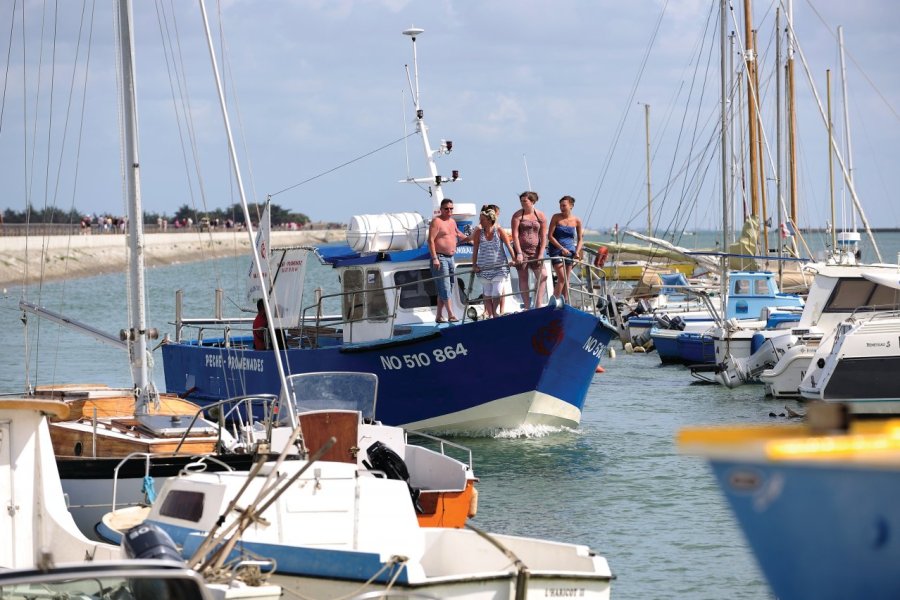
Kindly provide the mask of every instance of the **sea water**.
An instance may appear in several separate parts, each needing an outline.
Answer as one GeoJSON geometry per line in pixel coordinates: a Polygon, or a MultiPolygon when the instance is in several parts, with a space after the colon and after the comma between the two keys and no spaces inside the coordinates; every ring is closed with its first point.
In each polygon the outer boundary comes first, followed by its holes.
{"type": "MultiPolygon", "coordinates": [[[[766,423],[787,420],[785,405],[800,411],[800,405],[765,399],[761,385],[730,389],[696,382],[682,366],[661,366],[655,353],[627,355],[615,341],[616,357],[601,360],[606,372],[595,375],[590,387],[580,427],[573,429],[530,428],[454,439],[472,449],[479,490],[478,514],[472,522],[483,530],[586,544],[607,558],[617,578],[613,585],[613,598],[769,599],[771,594],[729,510],[702,459],[678,454],[673,440],[680,427],[699,424],[766,423]]],[[[0,324],[7,337],[0,353],[0,393],[21,392],[26,386],[68,382],[90,382],[129,387],[131,379],[125,351],[27,315],[27,333],[16,305],[24,290],[10,287],[0,303],[0,324]]],[[[224,289],[226,316],[254,316],[243,295],[250,260],[244,256],[147,270],[148,323],[173,338],[175,290],[184,289],[185,317],[211,317],[214,313],[214,289],[224,289]]],[[[126,274],[116,274],[28,286],[25,299],[113,334],[126,327],[126,274]]],[[[334,290],[333,271],[312,261],[309,268],[313,281],[327,291],[334,290]]],[[[892,262],[900,249],[900,234],[879,234],[882,256],[892,262]]],[[[490,384],[490,364],[482,364],[459,386],[490,384]]],[[[713,234],[681,239],[682,246],[710,248],[713,234]]],[[[164,387],[161,363],[151,368],[157,386],[164,387]]],[[[514,361],[516,348],[509,348],[509,359],[514,361]]],[[[864,241],[864,257],[873,256],[864,241]]]]}

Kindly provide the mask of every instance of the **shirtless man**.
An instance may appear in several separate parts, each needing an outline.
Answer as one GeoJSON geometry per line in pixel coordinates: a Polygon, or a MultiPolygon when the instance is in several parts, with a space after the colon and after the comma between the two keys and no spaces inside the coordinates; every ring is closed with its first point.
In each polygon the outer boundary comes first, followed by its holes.
{"type": "Polygon", "coordinates": [[[439,215],[433,218],[430,224],[428,242],[431,259],[431,273],[435,280],[438,295],[436,313],[436,323],[459,321],[452,311],[451,295],[455,271],[454,257],[458,240],[465,240],[466,236],[458,229],[456,222],[452,219],[453,203],[452,199],[444,199],[441,203],[439,215]],[[447,315],[446,322],[442,317],[445,307],[447,315]]]}

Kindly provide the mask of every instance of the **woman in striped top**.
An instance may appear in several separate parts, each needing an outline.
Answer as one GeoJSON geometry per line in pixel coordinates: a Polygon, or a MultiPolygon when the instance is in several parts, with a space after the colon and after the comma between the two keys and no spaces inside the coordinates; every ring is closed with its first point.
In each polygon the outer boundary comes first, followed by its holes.
{"type": "Polygon", "coordinates": [[[473,240],[473,253],[472,262],[474,266],[473,270],[477,273],[481,281],[483,292],[484,311],[488,319],[499,315],[500,289],[503,282],[509,273],[509,260],[504,252],[504,246],[508,251],[510,256],[514,255],[508,234],[502,228],[496,225],[497,216],[495,210],[491,208],[486,208],[481,211],[480,218],[480,226],[473,240]]]}

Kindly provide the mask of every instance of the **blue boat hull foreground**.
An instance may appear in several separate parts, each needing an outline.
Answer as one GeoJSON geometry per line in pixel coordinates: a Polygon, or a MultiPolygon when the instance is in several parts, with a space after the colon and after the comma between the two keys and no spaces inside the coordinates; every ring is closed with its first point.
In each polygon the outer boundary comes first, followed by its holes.
{"type": "Polygon", "coordinates": [[[775,596],[782,600],[864,598],[868,600],[900,598],[900,577],[896,568],[900,563],[900,464],[900,421],[852,420],[846,406],[810,402],[804,422],[769,426],[713,426],[685,428],[678,433],[678,450],[706,458],[775,596]]]}
{"type": "Polygon", "coordinates": [[[770,465],[711,460],[711,466],[775,595],[784,600],[804,598],[829,599],[864,598],[868,600],[900,598],[900,576],[897,571],[900,560],[900,482],[896,465],[882,469],[810,464],[793,465],[789,464],[770,465]]]}
{"type": "MultiPolygon", "coordinates": [[[[579,424],[585,397],[601,357],[616,331],[605,321],[564,304],[554,302],[543,308],[460,325],[426,328],[422,333],[375,342],[319,348],[292,348],[281,351],[285,367],[290,374],[326,371],[373,372],[379,376],[377,418],[384,423],[419,430],[456,432],[538,425],[575,427],[579,424]]],[[[245,394],[280,393],[280,383],[273,352],[223,346],[213,341],[163,344],[162,351],[167,392],[184,395],[200,404],[245,394]]]]}

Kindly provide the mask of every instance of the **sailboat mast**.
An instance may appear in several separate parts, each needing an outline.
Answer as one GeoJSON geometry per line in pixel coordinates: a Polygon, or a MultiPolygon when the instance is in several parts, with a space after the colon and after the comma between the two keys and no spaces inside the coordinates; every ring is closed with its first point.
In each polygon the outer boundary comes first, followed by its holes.
{"type": "Polygon", "coordinates": [[[144,271],[144,237],[142,217],[136,98],[132,5],[131,0],[120,0],[118,4],[117,25],[121,78],[120,99],[122,110],[123,172],[128,210],[129,280],[130,328],[121,335],[127,341],[135,393],[135,415],[146,414],[150,402],[157,395],[149,380],[147,364],[147,345],[148,334],[146,323],[144,271]]]}
{"type": "MultiPolygon", "coordinates": [[[[844,48],[843,27],[839,25],[837,29],[839,45],[843,107],[844,129],[844,134],[846,149],[848,178],[852,183],[853,177],[853,162],[851,141],[847,85],[847,75],[844,48]]],[[[857,231],[856,216],[856,212],[851,210],[852,231],[857,231]]]]}
{"type": "MultiPolygon", "coordinates": [[[[758,160],[757,167],[759,180],[760,218],[760,231],[763,244],[761,250],[761,254],[768,255],[769,244],[768,239],[768,224],[769,218],[767,212],[768,205],[766,187],[766,182],[763,139],[762,131],[763,125],[759,108],[759,100],[760,96],[759,87],[759,60],[755,61],[756,71],[754,75],[754,88],[752,92],[755,99],[757,109],[754,116],[757,124],[757,142],[758,148],[757,152],[758,160]]],[[[758,47],[757,38],[757,33],[754,29],[753,34],[753,48],[758,47]]]]}
{"type": "Polygon", "coordinates": [[[758,111],[756,89],[756,55],[754,45],[754,33],[752,27],[752,5],[751,0],[744,0],[745,44],[745,61],[747,77],[749,153],[750,175],[751,215],[756,218],[760,215],[758,154],[759,144],[758,122],[757,117],[758,111]]]}
{"type": "Polygon", "coordinates": [[[831,71],[829,68],[826,72],[826,89],[827,111],[827,133],[829,138],[828,151],[828,167],[829,187],[831,218],[831,230],[832,252],[837,256],[838,248],[837,250],[836,228],[837,229],[834,190],[834,174],[832,145],[833,135],[833,125],[831,95],[831,71]]]}
{"type": "MultiPolygon", "coordinates": [[[[728,118],[729,106],[728,79],[730,70],[728,62],[728,42],[726,38],[728,12],[727,8],[728,0],[720,0],[720,98],[721,170],[722,204],[722,241],[721,248],[723,252],[727,252],[729,246],[730,214],[731,205],[729,196],[730,186],[729,170],[730,158],[730,151],[728,143],[728,118]]],[[[723,266],[723,280],[725,271],[723,266]]]]}
{"type": "Polygon", "coordinates": [[[794,227],[799,229],[798,214],[798,197],[796,147],[796,120],[795,97],[794,58],[793,25],[793,0],[787,0],[787,20],[788,24],[786,38],[786,55],[787,53],[785,72],[786,80],[788,140],[788,165],[790,188],[790,220],[794,227]]]}
{"type": "Polygon", "coordinates": [[[728,0],[720,0],[720,73],[721,113],[720,117],[721,139],[722,184],[723,220],[720,271],[720,294],[724,304],[727,291],[727,259],[725,255],[729,247],[730,213],[731,205],[729,195],[730,185],[729,176],[730,150],[728,144],[728,96],[727,75],[731,70],[727,61],[728,51],[728,43],[726,39],[728,8],[728,0]]]}
{"type": "Polygon", "coordinates": [[[781,70],[782,58],[782,52],[781,7],[776,7],[776,66],[775,70],[776,82],[776,197],[777,231],[775,235],[777,242],[778,272],[778,280],[779,286],[783,285],[783,241],[781,237],[783,230],[783,204],[782,139],[783,124],[782,119],[782,95],[783,79],[781,70]]]}
{"type": "Polygon", "coordinates": [[[652,204],[651,181],[651,157],[650,134],[650,104],[644,104],[645,108],[645,127],[646,149],[646,167],[647,175],[646,179],[647,197],[647,224],[648,236],[653,236],[652,217],[652,204]]]}
{"type": "MultiPolygon", "coordinates": [[[[260,256],[253,235],[250,215],[229,118],[221,79],[218,68],[204,0],[200,0],[200,5],[208,48],[227,139],[231,162],[234,172],[245,220],[255,267],[257,273],[264,274],[260,256]]],[[[282,353],[278,347],[278,337],[275,325],[274,312],[271,307],[268,285],[262,284],[261,291],[269,334],[275,349],[274,356],[282,391],[287,394],[288,389],[285,369],[283,364],[282,353]]],[[[289,422],[291,427],[297,427],[298,421],[292,400],[284,403],[287,409],[289,422]]]]}

